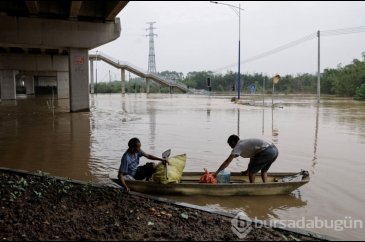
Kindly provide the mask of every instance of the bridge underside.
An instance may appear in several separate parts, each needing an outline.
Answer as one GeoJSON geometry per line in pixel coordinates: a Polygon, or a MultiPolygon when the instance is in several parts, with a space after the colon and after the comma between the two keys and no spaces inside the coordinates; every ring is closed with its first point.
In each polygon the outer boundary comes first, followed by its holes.
{"type": "Polygon", "coordinates": [[[0,1],[0,100],[7,100],[16,99],[16,92],[17,86],[21,85],[25,87],[26,93],[30,95],[35,93],[35,86],[50,85],[57,85],[58,98],[70,98],[70,111],[89,111],[89,81],[88,50],[92,49],[116,39],[120,36],[121,30],[120,20],[115,16],[127,5],[128,1],[25,1],[13,0],[13,1],[0,1]]]}

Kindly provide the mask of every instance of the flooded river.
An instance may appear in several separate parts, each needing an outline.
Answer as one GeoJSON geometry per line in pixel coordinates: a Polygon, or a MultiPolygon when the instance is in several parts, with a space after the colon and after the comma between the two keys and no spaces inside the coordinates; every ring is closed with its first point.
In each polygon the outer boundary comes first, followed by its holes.
{"type": "MultiPolygon", "coordinates": [[[[340,220],[365,220],[365,103],[339,98],[324,98],[318,107],[314,97],[282,97],[275,100],[277,108],[234,104],[230,102],[229,97],[213,97],[189,95],[152,94],[106,95],[99,95],[90,96],[91,108],[90,113],[68,113],[68,100],[56,100],[54,115],[48,97],[28,98],[19,96],[17,101],[0,102],[0,166],[34,171],[40,170],[59,176],[65,176],[76,179],[107,182],[110,174],[114,174],[119,166],[121,156],[126,149],[128,140],[133,137],[140,137],[143,151],[159,156],[167,148],[172,148],[172,155],[187,153],[188,157],[186,171],[202,171],[204,167],[214,172],[230,153],[230,148],[226,142],[229,135],[238,133],[241,138],[262,137],[271,140],[278,146],[280,154],[270,171],[299,171],[303,169],[310,171],[311,182],[288,196],[214,198],[200,197],[169,197],[178,200],[232,212],[242,211],[251,217],[262,219],[300,220],[303,216],[307,219],[340,220]]],[[[329,228],[308,228],[310,230],[340,238],[357,239],[365,239],[365,229],[346,229],[339,231],[329,228]]],[[[233,161],[228,170],[237,171],[246,170],[248,159],[238,158],[233,161]]],[[[261,104],[260,97],[246,97],[247,102],[261,104]]],[[[266,105],[271,104],[271,99],[267,98],[266,105]]]]}

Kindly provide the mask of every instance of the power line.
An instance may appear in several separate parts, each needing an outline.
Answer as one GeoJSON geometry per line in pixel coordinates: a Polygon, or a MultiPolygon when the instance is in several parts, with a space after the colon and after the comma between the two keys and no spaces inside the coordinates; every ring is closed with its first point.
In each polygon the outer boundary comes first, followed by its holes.
{"type": "MultiPolygon", "coordinates": [[[[247,59],[242,62],[242,64],[248,63],[256,60],[259,59],[266,57],[293,47],[316,38],[316,33],[311,33],[313,34],[308,35],[296,40],[283,45],[273,49],[269,51],[264,52],[260,54],[247,59]]],[[[225,69],[236,66],[237,64],[238,63],[234,63],[214,70],[214,72],[218,72],[225,69]]]]}
{"type": "Polygon", "coordinates": [[[274,49],[270,51],[265,52],[261,54],[250,58],[244,61],[244,63],[246,63],[271,55],[282,51],[293,47],[316,38],[316,33],[314,33],[300,39],[287,44],[274,49]]]}
{"type": "Polygon", "coordinates": [[[331,36],[336,35],[349,34],[365,32],[365,26],[361,26],[357,27],[347,28],[337,29],[321,31],[321,36],[331,36]]]}
{"type": "MultiPolygon", "coordinates": [[[[273,49],[269,51],[264,52],[260,54],[249,58],[243,61],[242,64],[245,64],[277,53],[296,46],[311,40],[317,37],[317,32],[310,34],[299,39],[288,43],[273,49]]],[[[320,31],[321,36],[334,36],[350,34],[361,33],[365,32],[365,26],[358,26],[360,27],[343,28],[330,30],[320,31]]],[[[232,63],[232,64],[219,68],[213,71],[213,72],[217,72],[233,67],[237,65],[237,63],[232,63]]]]}

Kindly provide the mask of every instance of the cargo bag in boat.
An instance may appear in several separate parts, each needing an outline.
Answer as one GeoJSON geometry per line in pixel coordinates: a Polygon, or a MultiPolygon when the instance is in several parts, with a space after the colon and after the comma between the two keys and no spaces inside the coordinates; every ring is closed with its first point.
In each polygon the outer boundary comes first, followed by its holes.
{"type": "Polygon", "coordinates": [[[167,165],[167,179],[166,176],[166,168],[162,163],[158,164],[156,168],[156,172],[153,174],[152,179],[154,182],[163,183],[161,184],[176,183],[180,183],[185,166],[186,162],[186,154],[182,154],[182,155],[175,156],[168,159],[169,165],[167,165]]]}

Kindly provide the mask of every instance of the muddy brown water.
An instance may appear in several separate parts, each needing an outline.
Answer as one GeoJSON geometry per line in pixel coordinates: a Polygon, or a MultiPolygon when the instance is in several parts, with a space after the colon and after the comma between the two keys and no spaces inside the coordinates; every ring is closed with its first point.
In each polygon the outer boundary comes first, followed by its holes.
{"type": "MultiPolygon", "coordinates": [[[[288,196],[211,198],[203,197],[168,197],[177,200],[231,212],[243,211],[247,216],[268,220],[300,221],[303,217],[307,220],[319,219],[334,223],[348,222],[343,227],[325,228],[326,226],[309,227],[305,229],[345,239],[365,239],[365,228],[343,228],[353,220],[365,221],[365,192],[364,188],[365,176],[365,103],[343,98],[324,97],[320,105],[316,105],[315,97],[301,96],[278,97],[274,100],[278,107],[274,109],[259,106],[262,102],[259,96],[245,97],[245,102],[254,103],[258,106],[232,104],[227,96],[213,97],[189,95],[149,94],[105,95],[98,94],[90,97],[91,113],[68,113],[68,100],[55,100],[55,116],[49,106],[49,97],[32,97],[18,96],[18,101],[4,101],[0,103],[0,166],[34,171],[41,170],[59,176],[65,176],[76,179],[106,182],[119,166],[121,156],[126,149],[128,140],[133,137],[140,137],[143,151],[159,156],[167,148],[172,148],[172,154],[188,153],[186,171],[202,171],[204,167],[213,172],[229,154],[230,149],[226,142],[229,135],[234,133],[244,137],[263,137],[274,142],[278,147],[281,154],[270,170],[274,172],[299,171],[303,169],[310,171],[311,182],[288,196]]],[[[228,170],[237,171],[246,169],[248,163],[247,159],[240,158],[233,161],[228,170]]],[[[266,98],[266,105],[271,104],[271,98],[266,98]]]]}

